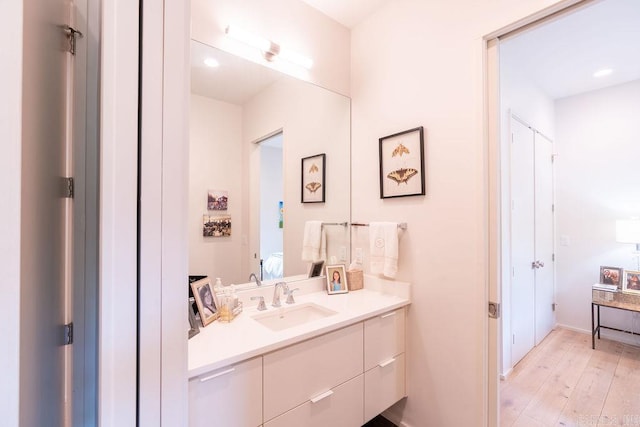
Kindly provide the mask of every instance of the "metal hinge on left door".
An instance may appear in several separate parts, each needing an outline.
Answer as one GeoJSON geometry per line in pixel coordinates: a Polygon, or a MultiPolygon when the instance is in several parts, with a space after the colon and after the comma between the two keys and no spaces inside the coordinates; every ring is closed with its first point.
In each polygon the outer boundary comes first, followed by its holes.
{"type": "Polygon", "coordinates": [[[64,325],[64,345],[68,345],[73,344],[73,322],[64,325]]]}
{"type": "Polygon", "coordinates": [[[65,177],[63,178],[64,182],[64,197],[67,198],[74,198],[74,178],[72,177],[65,177]]]}
{"type": "Polygon", "coordinates": [[[76,49],[76,39],[78,38],[82,38],[83,34],[79,31],[70,26],[66,25],[63,28],[67,37],[69,41],[69,45],[68,50],[72,55],[75,55],[76,49]]]}

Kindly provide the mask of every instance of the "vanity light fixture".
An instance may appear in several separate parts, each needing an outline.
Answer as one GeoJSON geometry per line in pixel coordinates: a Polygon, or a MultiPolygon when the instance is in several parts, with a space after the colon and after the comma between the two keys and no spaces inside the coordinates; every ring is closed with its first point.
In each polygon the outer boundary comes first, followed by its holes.
{"type": "Polygon", "coordinates": [[[208,58],[207,58],[203,61],[205,65],[206,65],[209,67],[215,68],[219,66],[220,65],[218,61],[215,59],[210,57],[208,58]]]}
{"type": "Polygon", "coordinates": [[[289,49],[284,48],[276,43],[266,39],[234,26],[227,26],[225,31],[228,36],[248,45],[260,50],[267,61],[271,62],[278,58],[308,69],[312,68],[313,62],[311,59],[289,49]]]}
{"type": "Polygon", "coordinates": [[[613,72],[613,70],[609,68],[605,68],[597,71],[593,74],[593,77],[598,78],[603,77],[609,75],[613,72]]]}

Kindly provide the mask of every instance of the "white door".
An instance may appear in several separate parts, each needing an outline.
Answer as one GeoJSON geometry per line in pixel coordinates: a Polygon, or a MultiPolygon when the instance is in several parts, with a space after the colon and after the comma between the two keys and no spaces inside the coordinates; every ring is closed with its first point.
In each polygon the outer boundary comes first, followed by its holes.
{"type": "Polygon", "coordinates": [[[553,244],[554,240],[553,161],[553,147],[552,142],[541,134],[536,132],[534,137],[535,141],[535,260],[537,264],[535,271],[535,344],[538,345],[551,331],[555,322],[553,309],[554,297],[554,285],[553,244]]]}
{"type": "Polygon", "coordinates": [[[535,330],[534,326],[535,312],[535,271],[531,264],[534,260],[535,247],[534,236],[535,232],[534,175],[534,134],[531,129],[513,118],[511,124],[512,139],[511,144],[511,296],[512,367],[535,346],[535,330]]]}
{"type": "Polygon", "coordinates": [[[40,0],[23,3],[23,38],[14,42],[23,43],[22,104],[21,222],[20,339],[20,381],[19,408],[20,426],[55,426],[70,425],[65,405],[70,405],[71,390],[66,387],[65,353],[69,350],[64,346],[63,325],[67,322],[66,315],[65,283],[69,274],[67,261],[68,247],[66,243],[70,201],[66,198],[62,178],[67,175],[67,139],[68,53],[65,49],[66,35],[63,28],[68,22],[68,0],[40,0]]]}
{"type": "Polygon", "coordinates": [[[554,295],[553,240],[553,178],[552,145],[551,141],[517,119],[512,118],[511,123],[512,138],[511,151],[511,193],[512,197],[511,212],[511,287],[512,367],[520,360],[551,331],[554,324],[553,305],[554,295]]]}

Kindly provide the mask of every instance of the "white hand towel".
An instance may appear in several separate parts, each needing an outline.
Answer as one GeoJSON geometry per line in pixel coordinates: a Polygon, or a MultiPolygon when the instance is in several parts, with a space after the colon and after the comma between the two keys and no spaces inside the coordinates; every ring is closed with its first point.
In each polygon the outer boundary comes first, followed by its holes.
{"type": "Polygon", "coordinates": [[[322,221],[306,221],[303,236],[302,259],[304,261],[311,262],[315,262],[326,259],[326,236],[322,225],[322,221]]]}
{"type": "Polygon", "coordinates": [[[398,250],[398,224],[393,222],[371,222],[369,226],[370,240],[370,266],[372,274],[382,274],[390,278],[394,278],[397,272],[398,250]]]}

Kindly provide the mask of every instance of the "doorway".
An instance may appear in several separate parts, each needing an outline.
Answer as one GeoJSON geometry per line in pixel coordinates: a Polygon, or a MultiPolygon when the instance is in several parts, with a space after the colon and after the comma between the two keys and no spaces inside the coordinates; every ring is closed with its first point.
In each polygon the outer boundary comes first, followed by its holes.
{"type": "Polygon", "coordinates": [[[519,117],[512,114],[510,120],[509,191],[503,204],[508,206],[508,212],[502,212],[503,221],[510,223],[510,234],[503,244],[505,251],[502,256],[507,258],[510,265],[510,276],[504,280],[503,295],[510,295],[510,319],[505,318],[503,330],[510,330],[510,343],[503,342],[503,360],[510,357],[510,368],[516,365],[525,355],[542,341],[555,325],[554,308],[554,212],[553,189],[553,146],[552,141],[519,117]]]}
{"type": "MultiPolygon", "coordinates": [[[[588,333],[590,320],[587,308],[591,297],[591,284],[598,281],[598,266],[625,262],[615,241],[614,217],[631,213],[632,207],[615,201],[613,195],[621,200],[637,199],[637,191],[624,183],[613,184],[609,174],[598,172],[605,155],[610,160],[606,145],[623,146],[614,140],[623,139],[622,129],[629,130],[618,122],[613,126],[602,105],[595,109],[599,115],[575,114],[579,106],[588,102],[584,94],[612,90],[632,92],[634,83],[640,76],[626,73],[625,69],[636,57],[635,46],[629,46],[630,35],[637,34],[637,15],[640,4],[624,0],[584,1],[566,1],[538,16],[486,37],[487,43],[488,144],[489,212],[489,300],[502,302],[501,319],[489,322],[489,396],[489,425],[499,425],[499,397],[497,389],[498,378],[509,373],[511,357],[505,357],[501,350],[511,343],[511,331],[507,329],[507,319],[511,319],[511,295],[507,294],[511,264],[504,253],[509,253],[507,237],[510,231],[508,220],[503,215],[510,208],[504,205],[510,176],[500,165],[507,147],[510,111],[514,111],[556,142],[556,236],[554,243],[557,287],[553,304],[557,304],[555,324],[588,333]],[[596,62],[618,63],[614,76],[623,80],[595,81],[596,62]],[[509,52],[517,39],[544,42],[545,48],[538,51],[532,49],[509,52]],[[533,76],[524,74],[537,68],[546,71],[547,78],[526,86],[526,80],[533,81],[533,76]],[[509,79],[513,87],[520,87],[519,93],[512,91],[506,100],[500,79],[509,79]],[[607,121],[609,133],[600,134],[593,131],[593,122],[607,121]],[[513,53],[513,62],[519,65],[520,71],[506,67],[503,59],[513,53]],[[565,27],[561,35],[550,37],[547,29],[553,26],[565,27]],[[577,21],[589,13],[596,16],[589,25],[577,21]],[[562,80],[563,75],[568,75],[563,88],[549,86],[562,80]],[[584,29],[596,30],[598,35],[588,36],[580,35],[584,29]],[[587,52],[589,57],[578,60],[570,54],[587,52]],[[627,33],[625,42],[613,41],[619,33],[627,33]],[[577,133],[570,123],[581,123],[583,129],[577,133]],[[551,66],[544,66],[544,56],[556,63],[551,66]],[[621,61],[612,61],[616,53],[620,53],[621,61]],[[573,118],[560,123],[559,116],[573,118]],[[598,197],[590,197],[596,185],[598,197]],[[571,45],[574,52],[562,51],[571,45]],[[557,72],[555,64],[565,69],[557,72]],[[616,130],[614,139],[610,129],[616,130]],[[565,92],[549,92],[557,89],[565,92]],[[547,97],[539,96],[546,91],[547,97]],[[635,24],[626,21],[629,17],[635,24]]],[[[637,153],[637,149],[626,144],[626,154],[637,153]]],[[[617,109],[618,117],[626,116],[624,112],[617,109]]]]}
{"type": "Polygon", "coordinates": [[[260,207],[259,233],[260,237],[259,247],[260,271],[260,280],[269,280],[282,278],[284,265],[283,256],[284,203],[283,160],[283,133],[279,132],[258,142],[260,151],[260,181],[259,185],[260,207]]]}

